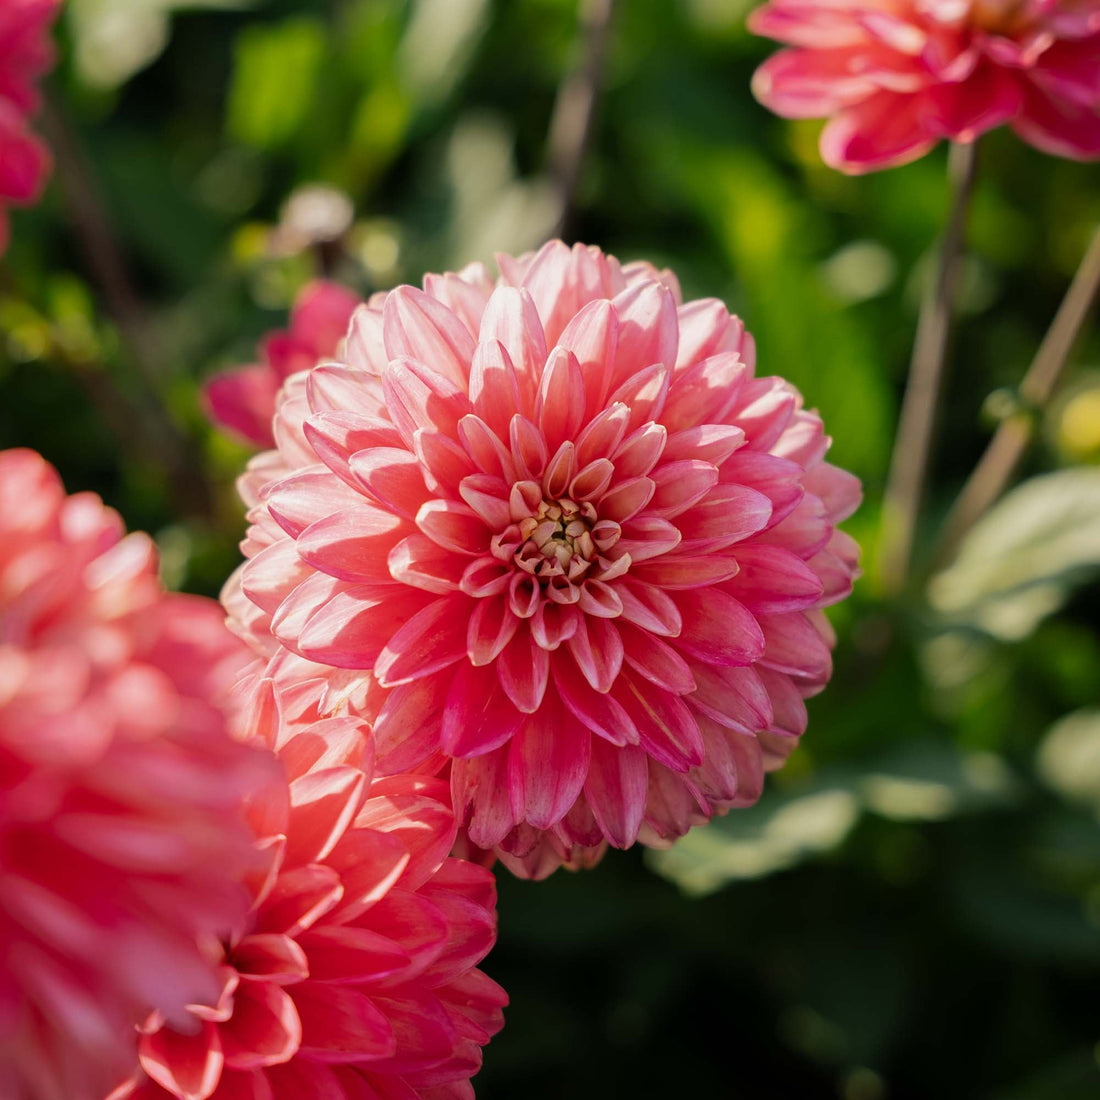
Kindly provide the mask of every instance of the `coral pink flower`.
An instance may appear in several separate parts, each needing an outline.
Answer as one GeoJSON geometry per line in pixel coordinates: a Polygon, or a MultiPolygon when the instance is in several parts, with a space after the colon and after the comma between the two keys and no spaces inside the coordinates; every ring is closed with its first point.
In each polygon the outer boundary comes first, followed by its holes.
{"type": "Polygon", "coordinates": [[[49,29],[60,7],[60,0],[5,0],[0,7],[0,255],[7,247],[9,230],[6,206],[11,205],[30,205],[37,201],[51,167],[51,159],[45,146],[30,132],[26,120],[40,105],[35,81],[53,65],[54,55],[49,29]]]}
{"type": "Polygon", "coordinates": [[[203,396],[210,418],[257,446],[273,447],[271,424],[278,389],[291,374],[312,367],[322,358],[335,354],[346,331],[352,313],[361,300],[349,290],[332,282],[317,281],[304,287],[295,301],[289,331],[277,331],[267,336],[260,345],[261,363],[231,369],[214,376],[204,385],[203,396]]]}
{"type": "Polygon", "coordinates": [[[134,1026],[154,1007],[180,1021],[189,1002],[216,994],[217,984],[205,942],[242,916],[248,901],[238,879],[256,862],[251,837],[240,810],[244,794],[270,773],[268,757],[231,740],[225,714],[215,703],[235,681],[248,654],[225,629],[215,601],[164,594],[158,584],[153,543],[141,533],[125,536],[118,516],[91,493],[66,497],[56,472],[32,451],[0,451],[0,1095],[13,1100],[98,1100],[127,1064],[134,1026]]]}
{"type": "Polygon", "coordinates": [[[234,625],[271,661],[271,674],[285,686],[298,675],[320,683],[322,713],[356,712],[374,720],[379,770],[388,774],[448,761],[454,802],[473,846],[503,851],[511,866],[539,876],[563,861],[591,862],[601,845],[662,844],[715,814],[758,798],[764,769],[780,765],[806,726],[804,701],[830,678],[832,635],[820,609],[850,591],[858,550],[835,525],[858,505],[859,482],[822,459],[829,445],[819,418],[783,379],[755,376],[753,339],[716,299],[681,303],[675,278],[643,264],[624,267],[598,250],[552,242],[532,257],[500,257],[502,278],[495,288],[482,268],[425,280],[425,292],[404,286],[358,309],[342,359],[290,379],[275,420],[279,451],[256,457],[242,483],[253,523],[243,547],[249,559],[223,594],[234,625]],[[280,646],[313,664],[288,676],[280,646]]]}
{"type": "Polygon", "coordinates": [[[447,855],[456,837],[447,784],[426,776],[405,775],[371,781],[369,727],[350,717],[281,722],[267,681],[258,685],[251,726],[275,748],[286,769],[286,781],[255,802],[251,814],[267,865],[254,879],[252,914],[224,941],[221,996],[193,1008],[192,1028],[175,1029],[156,1016],[142,1029],[139,1072],[113,1094],[111,1100],[207,1100],[300,1100],[306,1096],[339,1100],[457,1100],[474,1095],[468,1080],[481,1066],[481,1048],[501,1027],[504,992],[476,967],[495,940],[495,886],[491,872],[447,855]]]}
{"type": "Polygon", "coordinates": [[[853,174],[897,165],[919,158],[943,138],[967,143],[986,130],[1008,122],[1020,137],[1048,153],[1076,159],[1100,157],[1100,4],[1092,0],[774,0],[750,15],[750,30],[789,45],[762,65],[754,79],[754,93],[768,108],[788,118],[831,118],[821,137],[821,154],[829,165],[853,174]]]}

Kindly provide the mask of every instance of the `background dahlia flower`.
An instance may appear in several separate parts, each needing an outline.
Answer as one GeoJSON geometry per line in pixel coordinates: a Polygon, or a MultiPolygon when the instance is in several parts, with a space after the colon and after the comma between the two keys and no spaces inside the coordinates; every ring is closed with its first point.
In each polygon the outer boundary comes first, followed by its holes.
{"type": "Polygon", "coordinates": [[[349,290],[335,283],[316,281],[305,286],[298,294],[291,315],[289,330],[272,332],[259,344],[260,363],[229,369],[210,378],[203,388],[204,402],[211,419],[257,446],[273,447],[271,424],[278,389],[290,375],[313,366],[322,358],[335,354],[346,331],[352,313],[361,300],[349,290]]]}
{"type": "Polygon", "coordinates": [[[53,65],[54,52],[49,30],[60,7],[60,0],[4,0],[0,5],[0,255],[6,248],[9,236],[6,206],[34,204],[39,197],[52,164],[48,150],[30,130],[26,120],[40,105],[35,81],[53,65]]]}
{"type": "Polygon", "coordinates": [[[967,142],[986,130],[1007,122],[1020,137],[1048,153],[1080,160],[1100,157],[1100,3],[1090,0],[775,0],[750,15],[749,29],[789,45],[760,66],[753,81],[754,93],[768,108],[787,118],[831,118],[821,137],[821,153],[827,164],[852,174],[889,167],[919,158],[943,138],[967,142]]]}
{"type": "Polygon", "coordinates": [[[675,278],[643,264],[625,266],[596,249],[551,242],[535,255],[501,258],[497,286],[480,265],[377,296],[354,315],[342,358],[290,379],[275,419],[277,451],[255,458],[241,484],[253,522],[243,547],[248,560],[226,587],[225,601],[236,629],[267,655],[277,681],[321,680],[321,713],[354,711],[373,719],[380,773],[448,766],[455,807],[473,845],[503,851],[512,865],[539,876],[563,861],[586,861],[603,844],[666,843],[709,817],[759,797],[764,770],[781,765],[806,725],[804,701],[830,678],[832,635],[821,609],[850,591],[858,549],[836,526],[860,501],[858,481],[823,460],[829,444],[820,419],[782,378],[755,377],[753,340],[717,299],[682,302],[675,278]],[[288,677],[282,649],[311,664],[288,677]]]}
{"type": "Polygon", "coordinates": [[[245,794],[269,773],[268,758],[230,738],[226,715],[217,703],[241,672],[243,647],[226,631],[215,601],[165,594],[158,583],[153,543],[142,533],[125,536],[119,517],[91,493],[66,496],[55,470],[31,450],[0,451],[0,1096],[14,1100],[99,1100],[127,1065],[133,1027],[153,1006],[175,1020],[186,1020],[186,1004],[216,995],[218,983],[207,953],[215,935],[241,918],[248,899],[238,880],[256,858],[240,807],[245,794]]]}
{"type": "Polygon", "coordinates": [[[496,940],[495,885],[491,871],[448,856],[457,832],[445,782],[419,774],[372,780],[369,727],[353,717],[321,718],[302,712],[296,721],[282,721],[269,680],[254,685],[248,719],[253,733],[276,750],[286,777],[254,801],[249,812],[266,863],[252,879],[253,910],[223,942],[220,995],[192,1008],[191,1028],[173,1027],[157,1015],[148,1020],[139,1043],[140,1068],[110,1099],[247,1100],[458,1100],[474,1096],[468,1079],[481,1067],[481,1047],[501,1028],[506,995],[476,966],[496,940]]]}

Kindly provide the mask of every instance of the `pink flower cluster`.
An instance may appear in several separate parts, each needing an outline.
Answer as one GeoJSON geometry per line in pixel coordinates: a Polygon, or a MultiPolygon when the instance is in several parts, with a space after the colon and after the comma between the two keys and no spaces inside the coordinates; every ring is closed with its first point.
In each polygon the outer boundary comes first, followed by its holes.
{"type": "Polygon", "coordinates": [[[822,157],[831,166],[854,174],[902,164],[922,156],[943,138],[967,143],[986,130],[1008,123],[1022,139],[1052,154],[1077,159],[1100,158],[1100,3],[1092,0],[818,0],[772,0],[750,16],[749,29],[788,45],[759,68],[753,86],[757,97],[773,111],[788,118],[830,118],[821,138],[822,157]]]}
{"type": "Polygon", "coordinates": [[[320,716],[352,716],[372,721],[378,773],[447,774],[468,845],[496,851],[518,873],[540,877],[561,864],[592,863],[605,845],[666,844],[694,825],[759,797],[764,771],[782,764],[806,726],[805,700],[830,677],[833,637],[821,609],[847,595],[857,568],[857,548],[836,526],[861,499],[857,480],[823,460],[829,444],[820,419],[782,378],[756,376],[753,340],[716,299],[683,302],[674,276],[645,264],[624,265],[596,249],[551,242],[533,256],[500,258],[499,281],[479,265],[376,296],[356,311],[340,358],[288,379],[273,422],[277,448],[254,459],[241,483],[252,525],[243,546],[247,560],[223,593],[232,624],[263,658],[279,690],[301,693],[320,716]]]}
{"type": "Polygon", "coordinates": [[[374,779],[369,729],[353,719],[325,719],[300,707],[284,720],[266,682],[247,676],[232,705],[231,688],[252,663],[212,600],[165,594],[157,579],[154,547],[144,534],[125,535],[118,516],[91,494],[66,496],[56,472],[33,451],[0,452],[0,1095],[10,1100],[102,1100],[105,1095],[268,1100],[313,1096],[440,1100],[467,1098],[483,1045],[500,1026],[504,994],[475,967],[495,939],[494,881],[483,869],[448,856],[456,830],[446,784],[425,775],[374,779]]]}
{"type": "Polygon", "coordinates": [[[60,8],[60,0],[5,0],[0,6],[0,255],[6,250],[9,234],[7,205],[31,205],[38,199],[51,167],[49,151],[29,129],[27,119],[38,109],[39,99],[35,81],[53,65],[54,55],[49,29],[60,8]]]}

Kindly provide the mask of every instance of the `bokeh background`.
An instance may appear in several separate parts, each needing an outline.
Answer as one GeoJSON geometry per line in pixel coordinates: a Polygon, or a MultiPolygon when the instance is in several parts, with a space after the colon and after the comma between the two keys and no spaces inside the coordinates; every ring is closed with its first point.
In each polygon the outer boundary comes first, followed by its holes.
{"type": "MultiPolygon", "coordinates": [[[[881,599],[876,572],[878,510],[923,276],[946,203],[943,150],[903,169],[854,180],[825,169],[816,156],[817,125],[780,122],[750,98],[749,76],[771,47],[746,33],[744,0],[620,0],[602,70],[603,91],[568,233],[619,254],[673,266],[689,296],[722,296],[757,335],[762,370],[794,379],[835,436],[833,458],[864,478],[868,501],[847,527],[863,543],[865,577],[833,617],[840,635],[834,684],[810,705],[810,732],[758,805],[694,833],[666,854],[612,853],[596,871],[532,885],[501,877],[501,939],[486,968],[509,989],[513,1003],[477,1084],[481,1100],[626,1097],[1070,1100],[1100,1097],[1100,585],[1100,334],[1089,328],[1057,397],[1043,413],[1021,484],[973,534],[956,563],[894,602],[881,599]]],[[[70,490],[93,489],[159,540],[170,585],[213,594],[235,564],[243,520],[231,485],[248,452],[204,423],[197,387],[216,368],[249,360],[305,280],[324,273],[365,293],[542,241],[561,214],[547,138],[557,93],[584,56],[576,0],[69,0],[58,31],[61,54],[42,125],[57,154],[57,173],[41,207],[14,217],[14,241],[0,271],[0,442],[33,446],[59,467],[70,490]]],[[[982,140],[958,330],[918,556],[926,573],[938,524],[1022,376],[1100,217],[1100,168],[1050,159],[998,132],[982,140]]]]}

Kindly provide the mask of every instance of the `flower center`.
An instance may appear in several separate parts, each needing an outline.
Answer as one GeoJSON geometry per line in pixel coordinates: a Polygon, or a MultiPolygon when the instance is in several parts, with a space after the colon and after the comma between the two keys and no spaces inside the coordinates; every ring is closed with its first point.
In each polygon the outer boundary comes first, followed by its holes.
{"type": "Polygon", "coordinates": [[[524,570],[538,576],[565,576],[575,581],[587,572],[596,554],[596,546],[591,532],[597,514],[591,502],[578,504],[567,498],[559,500],[541,500],[537,513],[519,521],[519,532],[524,541],[515,556],[516,563],[524,570]]]}

